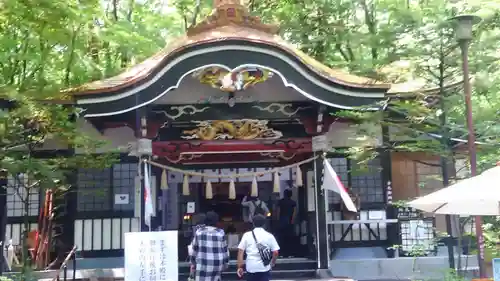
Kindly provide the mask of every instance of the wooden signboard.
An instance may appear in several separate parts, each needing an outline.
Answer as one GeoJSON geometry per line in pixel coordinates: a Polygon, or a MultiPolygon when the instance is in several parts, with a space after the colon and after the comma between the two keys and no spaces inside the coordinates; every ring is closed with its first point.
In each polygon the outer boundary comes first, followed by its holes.
{"type": "Polygon", "coordinates": [[[500,258],[494,258],[493,257],[492,262],[493,280],[496,281],[500,281],[500,258]]]}
{"type": "Polygon", "coordinates": [[[132,232],[124,234],[125,240],[125,281],[178,281],[178,231],[163,231],[161,232],[132,232]]]}

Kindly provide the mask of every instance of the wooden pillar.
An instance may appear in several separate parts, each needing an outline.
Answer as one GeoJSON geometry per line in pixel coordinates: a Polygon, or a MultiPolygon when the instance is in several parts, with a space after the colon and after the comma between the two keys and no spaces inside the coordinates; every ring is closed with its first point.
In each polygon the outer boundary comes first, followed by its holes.
{"type": "MultiPolygon", "coordinates": [[[[65,256],[71,251],[75,243],[75,224],[77,216],[78,192],[77,194],[78,188],[77,184],[78,180],[78,169],[73,169],[68,176],[68,181],[71,185],[70,189],[65,193],[65,198],[66,212],[63,219],[63,241],[65,256]]],[[[77,249],[78,252],[84,249],[77,249]]],[[[74,155],[74,150],[72,152],[74,155]]]]}
{"type": "MultiPolygon", "coordinates": [[[[68,255],[75,245],[75,223],[77,218],[78,206],[78,169],[76,168],[68,172],[66,180],[69,184],[69,189],[65,191],[64,195],[65,211],[62,217],[62,235],[61,244],[63,248],[61,249],[64,254],[63,259],[68,255]]],[[[68,157],[76,157],[76,151],[74,146],[71,146],[68,151],[68,157]]],[[[72,122],[77,122],[77,117],[78,116],[74,115],[70,118],[72,122]]],[[[76,262],[76,256],[72,258],[74,258],[74,262],[76,262]]],[[[84,249],[77,249],[77,251],[81,251],[84,249]]]]}
{"type": "MultiPolygon", "coordinates": [[[[301,226],[304,221],[308,223],[308,217],[307,194],[307,189],[309,188],[307,180],[307,170],[309,169],[304,169],[304,165],[302,171],[304,186],[296,188],[297,195],[298,213],[296,217],[296,222],[301,226]]],[[[306,238],[307,243],[304,246],[301,242],[298,250],[294,253],[299,253],[302,255],[309,255],[309,244],[307,240],[307,229],[304,233],[302,227],[300,227],[299,234],[299,241],[302,241],[302,236],[306,238]]],[[[292,171],[290,171],[290,180],[292,180],[292,171]]],[[[294,186],[291,182],[288,186],[294,186]]],[[[285,186],[286,182],[283,185],[283,181],[281,186],[285,186]]]]}
{"type": "Polygon", "coordinates": [[[381,175],[382,183],[384,186],[384,195],[386,204],[392,204],[392,168],[391,153],[389,145],[390,140],[389,131],[387,126],[382,126],[382,145],[378,148],[380,157],[381,168],[381,175]]]}
{"type": "MultiPolygon", "coordinates": [[[[145,169],[144,168],[146,164],[145,163],[141,161],[139,168],[140,169],[139,173],[141,176],[140,183],[141,181],[140,188],[141,188],[140,193],[141,210],[140,221],[140,227],[141,231],[148,231],[149,229],[147,225],[145,223],[145,203],[144,196],[145,180],[144,182],[145,177],[144,173],[145,169]]],[[[139,138],[144,138],[147,134],[147,120],[145,116],[141,116],[140,119],[140,129],[138,133],[139,134],[139,138]]],[[[141,160],[145,158],[144,156],[139,153],[138,152],[138,156],[139,156],[141,160]]],[[[139,147],[140,146],[138,143],[138,150],[140,150],[139,147]]]]}
{"type": "MultiPolygon", "coordinates": [[[[398,208],[392,205],[392,168],[391,153],[389,145],[390,139],[389,130],[387,126],[382,126],[382,145],[379,149],[380,160],[381,164],[381,175],[382,183],[384,190],[384,194],[386,206],[386,219],[397,219],[398,208]]],[[[389,258],[397,257],[396,253],[397,249],[391,249],[394,245],[400,245],[399,224],[395,223],[391,223],[387,225],[387,237],[388,245],[386,245],[386,248],[391,248],[387,250],[387,254],[389,258]]]]}
{"type": "MultiPolygon", "coordinates": [[[[329,269],[328,244],[328,231],[326,217],[326,208],[325,193],[322,189],[323,177],[324,172],[323,157],[318,157],[314,162],[315,179],[314,182],[315,191],[316,217],[316,247],[318,263],[318,269],[320,270],[329,269]]],[[[317,155],[319,154],[315,153],[317,155]]]]}
{"type": "Polygon", "coordinates": [[[5,267],[3,255],[3,251],[5,244],[6,229],[7,219],[7,190],[6,191],[7,185],[7,170],[0,170],[0,245],[1,243],[0,250],[0,275],[1,277],[4,267],[5,267]]]}
{"type": "MultiPolygon", "coordinates": [[[[141,190],[140,191],[140,204],[141,208],[140,221],[140,230],[143,231],[149,231],[149,227],[145,224],[145,202],[144,197],[145,193],[144,191],[145,183],[144,178],[145,180],[144,170],[146,163],[142,162],[139,166],[141,178],[140,179],[141,184],[140,185],[141,190]]],[[[142,160],[142,155],[141,158],[142,160]]]]}

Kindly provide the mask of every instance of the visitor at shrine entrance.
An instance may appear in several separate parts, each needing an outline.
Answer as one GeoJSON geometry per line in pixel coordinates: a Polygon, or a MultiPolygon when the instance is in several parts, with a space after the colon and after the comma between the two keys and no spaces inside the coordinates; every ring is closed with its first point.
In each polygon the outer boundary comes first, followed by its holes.
{"type": "Polygon", "coordinates": [[[237,252],[237,245],[244,233],[252,229],[252,217],[259,214],[266,218],[266,223],[265,228],[277,238],[281,248],[280,256],[285,257],[291,257],[300,256],[300,251],[297,246],[300,242],[296,234],[295,226],[298,207],[296,201],[292,198],[294,194],[292,190],[288,188],[280,192],[284,195],[273,194],[272,189],[272,183],[264,182],[259,182],[259,192],[257,196],[251,196],[251,188],[249,183],[237,183],[237,192],[235,200],[228,200],[225,189],[227,189],[228,183],[213,184],[214,195],[212,199],[207,199],[201,193],[199,197],[200,213],[205,213],[211,211],[215,212],[221,217],[218,227],[224,230],[227,236],[231,259],[235,259],[237,252]]]}
{"type": "MultiPolygon", "coordinates": [[[[261,215],[265,217],[270,217],[271,215],[270,211],[266,203],[257,196],[245,196],[241,202],[242,208],[242,216],[244,221],[248,224],[246,229],[251,230],[253,227],[253,217],[256,215],[261,215]]],[[[270,224],[266,224],[267,228],[270,224]]]]}
{"type": "Polygon", "coordinates": [[[281,246],[281,256],[286,257],[290,257],[294,256],[294,244],[298,242],[295,238],[296,238],[294,226],[295,221],[296,209],[296,202],[292,198],[293,193],[291,189],[285,189],[283,198],[278,201],[276,213],[277,223],[277,228],[274,234],[278,237],[278,241],[281,246]]]}

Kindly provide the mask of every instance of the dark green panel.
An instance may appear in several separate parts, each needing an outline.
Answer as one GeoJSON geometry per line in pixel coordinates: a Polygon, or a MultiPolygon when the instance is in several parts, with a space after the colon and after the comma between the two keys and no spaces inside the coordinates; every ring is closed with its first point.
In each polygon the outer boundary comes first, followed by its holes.
{"type": "Polygon", "coordinates": [[[252,103],[236,104],[232,107],[226,104],[204,104],[182,105],[155,105],[148,108],[149,113],[148,117],[154,120],[160,120],[180,122],[194,120],[220,120],[243,119],[291,119],[305,117],[316,117],[317,107],[314,103],[260,103],[252,103]]]}

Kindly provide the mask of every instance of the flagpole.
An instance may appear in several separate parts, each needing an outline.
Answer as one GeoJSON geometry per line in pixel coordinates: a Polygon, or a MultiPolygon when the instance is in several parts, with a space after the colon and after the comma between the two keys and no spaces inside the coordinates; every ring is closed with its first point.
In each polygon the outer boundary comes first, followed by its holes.
{"type": "MultiPolygon", "coordinates": [[[[148,169],[148,181],[149,181],[148,185],[150,190],[149,195],[151,203],[152,203],[153,198],[152,197],[152,169],[151,171],[152,167],[150,164],[144,163],[147,165],[148,169]]],[[[152,230],[152,225],[151,218],[152,220],[151,216],[149,220],[150,221],[149,226],[149,232],[153,231],[152,230]]],[[[148,160],[150,160],[149,158],[148,160]]]]}
{"type": "Polygon", "coordinates": [[[141,193],[140,191],[141,213],[141,217],[140,230],[141,232],[146,231],[147,231],[146,219],[145,214],[145,199],[144,201],[145,193],[145,187],[146,181],[145,183],[146,176],[145,171],[147,170],[146,168],[147,162],[143,161],[146,157],[142,156],[141,157],[140,169],[144,172],[140,173],[142,174],[140,180],[141,186],[140,184],[141,193]]]}

